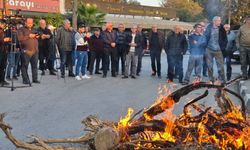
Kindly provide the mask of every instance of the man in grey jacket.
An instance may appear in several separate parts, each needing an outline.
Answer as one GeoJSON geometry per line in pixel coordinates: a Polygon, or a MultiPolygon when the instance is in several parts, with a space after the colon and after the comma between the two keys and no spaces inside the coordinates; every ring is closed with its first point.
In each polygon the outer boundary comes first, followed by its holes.
{"type": "Polygon", "coordinates": [[[67,63],[67,65],[69,72],[69,77],[75,77],[75,75],[73,73],[72,54],[73,46],[73,33],[71,27],[70,21],[66,19],[64,22],[63,27],[59,28],[57,32],[56,41],[60,53],[61,65],[61,77],[64,78],[65,76],[65,66],[67,63]]]}

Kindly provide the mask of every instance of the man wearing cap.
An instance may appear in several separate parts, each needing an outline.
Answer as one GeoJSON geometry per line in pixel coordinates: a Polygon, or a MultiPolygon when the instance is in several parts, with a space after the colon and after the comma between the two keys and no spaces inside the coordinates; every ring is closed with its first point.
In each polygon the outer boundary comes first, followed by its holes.
{"type": "Polygon", "coordinates": [[[9,85],[9,83],[5,81],[5,74],[7,61],[7,57],[6,44],[7,43],[11,41],[11,39],[6,37],[5,36],[4,30],[5,26],[5,22],[2,20],[0,20],[0,86],[9,85]]]}
{"type": "Polygon", "coordinates": [[[236,44],[240,49],[240,55],[241,67],[243,79],[246,80],[248,79],[247,70],[248,63],[250,60],[250,28],[250,17],[249,15],[246,19],[246,23],[240,27],[236,40],[236,44]]]}

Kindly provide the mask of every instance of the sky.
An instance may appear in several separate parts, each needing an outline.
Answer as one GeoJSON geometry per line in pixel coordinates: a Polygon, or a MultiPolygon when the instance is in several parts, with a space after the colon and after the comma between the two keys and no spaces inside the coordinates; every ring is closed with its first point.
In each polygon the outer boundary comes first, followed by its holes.
{"type": "Polygon", "coordinates": [[[138,0],[141,4],[142,5],[155,6],[159,6],[159,2],[160,4],[161,0],[138,0]]]}

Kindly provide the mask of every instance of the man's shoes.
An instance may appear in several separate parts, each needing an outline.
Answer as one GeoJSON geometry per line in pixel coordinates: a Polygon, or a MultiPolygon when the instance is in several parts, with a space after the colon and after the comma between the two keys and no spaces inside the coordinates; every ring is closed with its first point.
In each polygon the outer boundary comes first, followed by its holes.
{"type": "Polygon", "coordinates": [[[69,77],[74,77],[76,76],[72,73],[69,73],[69,77]]]}
{"type": "Polygon", "coordinates": [[[1,83],[0,81],[0,85],[3,86],[8,86],[10,84],[6,81],[2,81],[1,83]]]}
{"type": "Polygon", "coordinates": [[[102,77],[105,78],[108,76],[104,74],[102,77]]]}
{"type": "Polygon", "coordinates": [[[133,74],[131,77],[132,79],[136,79],[136,78],[133,74]]]}
{"type": "Polygon", "coordinates": [[[52,69],[50,72],[50,75],[56,75],[56,74],[52,69]]]}
{"type": "Polygon", "coordinates": [[[61,78],[65,78],[65,75],[61,75],[61,78]]]}
{"type": "Polygon", "coordinates": [[[140,76],[140,73],[135,74],[138,76],[140,76]]]}
{"type": "Polygon", "coordinates": [[[97,74],[101,74],[103,73],[97,72],[94,73],[97,74]]]}
{"type": "Polygon", "coordinates": [[[93,72],[89,72],[89,75],[93,75],[93,72]]]}
{"type": "Polygon", "coordinates": [[[30,84],[28,81],[23,81],[23,84],[27,85],[30,84]]]}
{"type": "Polygon", "coordinates": [[[244,76],[243,78],[242,76],[242,80],[248,80],[248,77],[244,76]]]}
{"type": "Polygon", "coordinates": [[[112,77],[116,77],[116,74],[112,74],[112,77]]]}
{"type": "Polygon", "coordinates": [[[167,83],[173,83],[173,80],[169,79],[168,78],[167,83]]]}
{"type": "Polygon", "coordinates": [[[18,80],[18,77],[17,76],[13,76],[14,81],[15,80],[18,80]]]}
{"type": "Polygon", "coordinates": [[[189,83],[189,81],[186,81],[186,80],[182,82],[182,85],[188,85],[189,83]]]}
{"type": "Polygon", "coordinates": [[[41,74],[42,76],[45,75],[45,71],[43,69],[41,74]]]}
{"type": "Polygon", "coordinates": [[[7,75],[6,80],[10,81],[12,79],[8,76],[7,75]]]}
{"type": "Polygon", "coordinates": [[[154,72],[150,75],[152,76],[156,76],[156,73],[154,72]]]}
{"type": "Polygon", "coordinates": [[[123,76],[122,79],[127,79],[129,77],[127,76],[123,76]]]}
{"type": "Polygon", "coordinates": [[[34,80],[33,83],[40,84],[40,81],[36,80],[34,80]]]}
{"type": "Polygon", "coordinates": [[[57,70],[53,68],[51,71],[55,72],[59,72],[57,70]]]}
{"type": "Polygon", "coordinates": [[[178,83],[183,84],[183,81],[181,80],[178,81],[180,82],[178,83]]]}
{"type": "Polygon", "coordinates": [[[203,74],[204,77],[208,77],[208,75],[207,74],[203,74]]]}
{"type": "Polygon", "coordinates": [[[158,75],[158,78],[161,79],[162,78],[161,75],[158,75]]]}
{"type": "Polygon", "coordinates": [[[81,79],[90,79],[92,77],[90,77],[85,74],[84,76],[81,76],[81,79]]]}
{"type": "Polygon", "coordinates": [[[83,79],[79,76],[76,76],[75,79],[79,81],[83,79]]]}

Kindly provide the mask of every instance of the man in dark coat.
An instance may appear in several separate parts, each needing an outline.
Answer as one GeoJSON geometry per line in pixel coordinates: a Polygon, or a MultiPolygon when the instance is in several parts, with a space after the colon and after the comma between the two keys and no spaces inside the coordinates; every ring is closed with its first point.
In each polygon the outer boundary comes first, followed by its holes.
{"type": "Polygon", "coordinates": [[[154,25],[152,26],[152,30],[149,34],[149,45],[151,60],[152,74],[150,75],[155,76],[157,72],[157,74],[160,79],[161,77],[161,54],[164,43],[164,34],[158,30],[156,25],[154,25]],[[156,70],[155,61],[157,64],[157,68],[156,70]]]}

